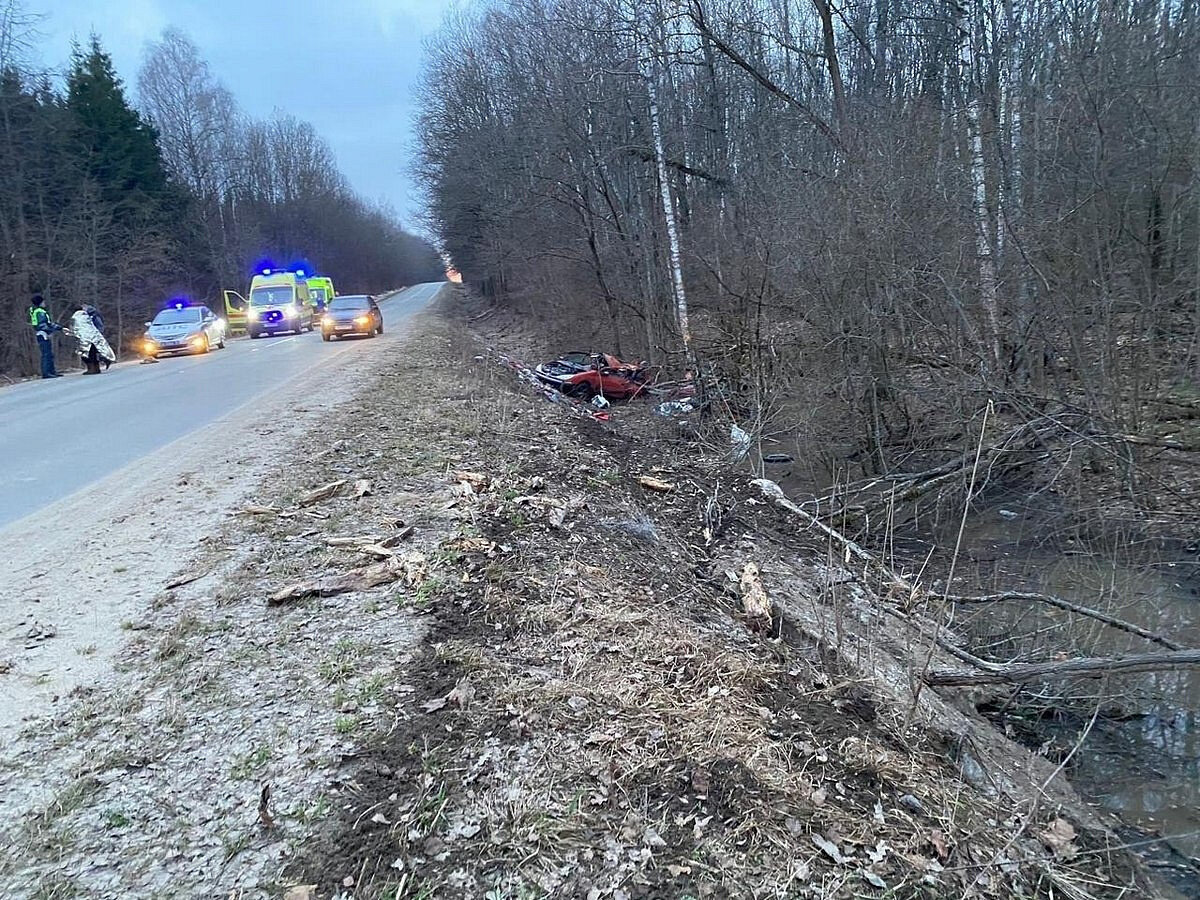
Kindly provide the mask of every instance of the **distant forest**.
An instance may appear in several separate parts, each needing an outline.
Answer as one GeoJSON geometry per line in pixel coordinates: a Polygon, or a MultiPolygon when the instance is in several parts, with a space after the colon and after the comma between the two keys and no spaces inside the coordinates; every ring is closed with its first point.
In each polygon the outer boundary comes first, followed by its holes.
{"type": "Polygon", "coordinates": [[[167,298],[181,294],[218,304],[222,289],[244,290],[257,261],[271,259],[284,266],[300,259],[332,277],[339,291],[373,291],[444,277],[444,266],[432,245],[403,229],[390,212],[370,206],[355,195],[338,169],[330,148],[310,124],[282,114],[262,123],[246,117],[186,36],[171,30],[147,48],[133,102],[97,36],[74,52],[62,90],[30,61],[28,42],[37,22],[10,2],[0,8],[0,323],[0,373],[32,373],[34,348],[26,312],[33,292],[42,292],[56,317],[72,302],[89,302],[100,308],[115,337],[128,334],[167,298]]]}

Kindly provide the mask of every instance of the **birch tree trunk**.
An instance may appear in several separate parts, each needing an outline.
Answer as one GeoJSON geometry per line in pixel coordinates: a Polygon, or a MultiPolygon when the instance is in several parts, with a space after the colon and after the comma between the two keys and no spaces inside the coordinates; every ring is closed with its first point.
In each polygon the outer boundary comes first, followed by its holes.
{"type": "Polygon", "coordinates": [[[642,77],[647,87],[649,106],[649,114],[657,176],[667,232],[669,252],[668,257],[671,274],[676,321],[687,357],[692,359],[691,337],[685,286],[682,270],[681,252],[678,226],[666,163],[659,109],[659,102],[656,75],[652,61],[643,61],[642,77]]]}
{"type": "Polygon", "coordinates": [[[980,89],[973,59],[972,18],[964,0],[955,0],[955,11],[959,45],[959,80],[965,99],[964,109],[967,129],[970,177],[972,192],[972,210],[979,275],[981,304],[987,320],[990,356],[993,366],[1000,369],[1002,357],[998,283],[993,249],[995,245],[995,228],[990,215],[987,200],[987,185],[981,121],[980,89]]]}

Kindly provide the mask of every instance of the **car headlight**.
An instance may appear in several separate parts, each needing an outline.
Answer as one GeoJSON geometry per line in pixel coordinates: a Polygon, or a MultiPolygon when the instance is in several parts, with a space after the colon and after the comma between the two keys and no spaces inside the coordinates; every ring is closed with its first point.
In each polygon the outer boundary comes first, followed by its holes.
{"type": "Polygon", "coordinates": [[[247,320],[252,321],[256,321],[259,319],[260,315],[257,309],[252,309],[247,310],[247,320]]]}
{"type": "Polygon", "coordinates": [[[354,319],[355,324],[360,326],[364,326],[369,325],[371,320],[369,316],[359,316],[354,319]]]}
{"type": "Polygon", "coordinates": [[[202,335],[196,335],[189,340],[189,344],[196,348],[203,348],[205,341],[205,337],[202,335]]]}
{"type": "Polygon", "coordinates": [[[152,353],[158,351],[158,346],[157,342],[148,338],[143,341],[143,349],[147,352],[152,353]]]}

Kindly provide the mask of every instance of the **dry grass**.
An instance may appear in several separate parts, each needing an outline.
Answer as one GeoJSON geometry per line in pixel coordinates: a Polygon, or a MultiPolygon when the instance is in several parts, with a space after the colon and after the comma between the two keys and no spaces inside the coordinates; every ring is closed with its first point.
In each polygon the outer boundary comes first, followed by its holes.
{"type": "MultiPolygon", "coordinates": [[[[353,875],[357,896],[571,897],[1122,896],[1126,861],[1071,870],[1028,834],[1013,841],[1025,810],[966,781],[942,735],[915,729],[902,702],[875,682],[874,656],[897,659],[890,632],[872,649],[855,604],[809,583],[809,622],[777,623],[770,635],[752,630],[725,589],[726,560],[758,560],[773,592],[799,571],[819,576],[808,548],[778,538],[779,524],[731,508],[736,524],[712,547],[703,547],[699,516],[713,476],[657,431],[583,424],[517,387],[460,333],[452,351],[462,370],[429,372],[428,390],[436,398],[463,389],[467,439],[439,477],[444,488],[458,469],[484,474],[487,486],[454,501],[461,533],[430,554],[434,590],[428,653],[398,676],[412,687],[356,776],[356,792],[341,806],[339,828],[313,849],[304,871],[332,892],[353,875]],[[650,496],[637,485],[636,474],[664,466],[681,488],[668,496],[650,496]],[[844,657],[828,635],[851,635],[860,652],[844,657]],[[545,509],[566,503],[569,513],[559,528],[545,509]]],[[[446,435],[429,448],[447,448],[456,438],[446,435]]]]}

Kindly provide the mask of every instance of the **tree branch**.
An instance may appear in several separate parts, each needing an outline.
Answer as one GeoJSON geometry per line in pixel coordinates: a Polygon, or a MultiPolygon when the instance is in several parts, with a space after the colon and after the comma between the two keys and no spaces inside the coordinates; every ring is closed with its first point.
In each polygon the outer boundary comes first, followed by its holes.
{"type": "Polygon", "coordinates": [[[1128,674],[1186,667],[1200,667],[1200,649],[1132,655],[1120,657],[1081,658],[1058,662],[1046,662],[1014,665],[982,672],[946,670],[933,671],[925,676],[926,683],[932,686],[968,686],[1003,683],[1018,684],[1049,676],[1099,677],[1111,673],[1124,673],[1128,674]]]}
{"type": "Polygon", "coordinates": [[[1184,647],[1165,637],[1128,621],[1114,617],[1100,611],[1073,603],[1054,596],[1030,592],[1008,591],[995,594],[978,596],[968,596],[931,593],[930,597],[958,604],[978,604],[1019,600],[1042,603],[1090,618],[1110,626],[1142,638],[1174,651],[1183,651],[1184,647]]]}
{"type": "Polygon", "coordinates": [[[700,33],[709,39],[717,49],[737,66],[742,69],[771,94],[783,100],[803,114],[814,126],[840,150],[844,149],[841,141],[835,130],[807,105],[771,80],[734,48],[713,32],[705,17],[703,7],[698,0],[693,0],[688,15],[700,33]]]}

